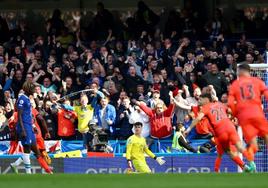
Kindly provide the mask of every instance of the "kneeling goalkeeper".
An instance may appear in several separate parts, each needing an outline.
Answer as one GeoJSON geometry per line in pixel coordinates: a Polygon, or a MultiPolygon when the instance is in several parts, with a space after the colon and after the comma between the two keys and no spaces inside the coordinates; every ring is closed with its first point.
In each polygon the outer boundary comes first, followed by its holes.
{"type": "Polygon", "coordinates": [[[144,137],[141,136],[142,129],[142,125],[143,126],[141,122],[136,122],[134,125],[134,135],[128,138],[127,142],[126,157],[128,164],[129,169],[133,172],[133,165],[137,173],[151,173],[151,169],[148,166],[145,159],[144,153],[145,153],[149,156],[157,161],[159,165],[163,165],[165,162],[165,160],[163,160],[163,157],[157,157],[149,150],[144,137]]]}

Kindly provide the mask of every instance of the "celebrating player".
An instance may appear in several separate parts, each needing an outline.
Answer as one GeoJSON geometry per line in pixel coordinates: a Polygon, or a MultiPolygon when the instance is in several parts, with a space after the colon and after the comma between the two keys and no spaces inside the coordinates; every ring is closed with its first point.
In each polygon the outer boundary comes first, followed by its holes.
{"type": "Polygon", "coordinates": [[[145,153],[157,161],[159,165],[163,165],[165,162],[165,160],[163,160],[163,157],[156,157],[148,148],[146,144],[145,137],[144,139],[141,135],[143,123],[137,122],[134,125],[134,135],[128,138],[127,143],[126,157],[128,164],[129,170],[133,171],[132,163],[137,173],[138,172],[141,173],[151,173],[151,171],[147,164],[145,159],[144,154],[145,153]]]}
{"type": "Polygon", "coordinates": [[[232,146],[235,146],[239,152],[240,152],[246,157],[249,162],[252,162],[253,156],[243,147],[235,128],[234,124],[232,122],[228,117],[226,112],[228,108],[223,104],[219,102],[213,102],[212,98],[210,94],[204,94],[200,96],[199,102],[202,108],[197,118],[193,121],[191,125],[185,132],[187,135],[193,127],[205,116],[209,119],[211,126],[211,131],[214,135],[216,141],[217,147],[217,153],[218,155],[215,162],[215,171],[218,172],[219,170],[222,156],[226,151],[230,155],[231,159],[245,171],[247,172],[253,170],[243,162],[239,157],[235,151],[235,148],[232,146]]]}
{"type": "MultiPolygon", "coordinates": [[[[268,123],[262,108],[261,97],[263,94],[267,100],[268,98],[268,89],[263,81],[255,77],[251,77],[250,72],[250,66],[247,64],[241,64],[238,68],[238,73],[239,79],[233,82],[230,88],[228,100],[228,104],[230,107],[234,115],[238,118],[239,124],[242,128],[244,138],[247,144],[249,144],[248,150],[255,154],[258,150],[257,140],[257,136],[260,136],[264,138],[266,144],[268,144],[268,123]]],[[[252,167],[256,168],[255,163],[251,163],[252,167]]]]}
{"type": "Polygon", "coordinates": [[[17,104],[18,115],[17,132],[19,136],[19,138],[23,146],[24,151],[23,156],[23,160],[25,167],[26,173],[29,174],[31,173],[31,169],[30,154],[31,150],[34,152],[37,159],[41,167],[44,168],[47,173],[52,173],[52,171],[45,161],[41,156],[39,149],[37,147],[36,140],[33,129],[32,124],[32,109],[30,101],[29,96],[33,94],[35,85],[29,82],[25,82],[23,85],[23,91],[24,93],[19,95],[18,101],[17,104]]]}

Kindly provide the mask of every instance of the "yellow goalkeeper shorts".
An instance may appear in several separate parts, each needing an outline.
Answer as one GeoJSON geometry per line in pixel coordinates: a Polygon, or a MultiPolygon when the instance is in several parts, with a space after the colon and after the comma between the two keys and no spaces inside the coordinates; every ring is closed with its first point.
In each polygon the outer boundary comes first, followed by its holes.
{"type": "Polygon", "coordinates": [[[136,171],[136,172],[141,173],[151,173],[151,171],[149,167],[145,161],[135,160],[132,161],[134,167],[136,171]]]}

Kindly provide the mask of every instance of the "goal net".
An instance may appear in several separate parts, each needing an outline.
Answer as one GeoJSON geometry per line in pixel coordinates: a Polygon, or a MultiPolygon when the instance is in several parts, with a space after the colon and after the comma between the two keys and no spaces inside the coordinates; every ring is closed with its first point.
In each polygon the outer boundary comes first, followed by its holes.
{"type": "MultiPolygon", "coordinates": [[[[268,155],[267,148],[262,138],[258,138],[259,150],[255,157],[255,162],[257,167],[257,171],[260,172],[268,172],[268,155]]],[[[251,70],[251,75],[255,77],[257,77],[263,80],[268,87],[268,64],[250,64],[251,70]]],[[[268,103],[265,99],[264,96],[262,100],[264,112],[266,116],[267,119],[268,117],[268,103]]],[[[242,139],[242,133],[241,129],[238,131],[242,139]]],[[[262,126],[261,124],[260,126],[262,126]]]]}

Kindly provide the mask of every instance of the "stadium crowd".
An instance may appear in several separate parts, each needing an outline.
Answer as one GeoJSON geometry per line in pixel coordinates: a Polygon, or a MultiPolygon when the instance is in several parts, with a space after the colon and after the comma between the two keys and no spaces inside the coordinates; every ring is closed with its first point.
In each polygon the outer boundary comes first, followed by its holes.
{"type": "MultiPolygon", "coordinates": [[[[16,100],[25,81],[36,83],[34,97],[36,108],[45,120],[52,140],[60,139],[69,140],[83,139],[87,141],[92,140],[92,134],[88,134],[92,126],[96,125],[108,134],[109,139],[125,140],[133,134],[133,124],[139,121],[143,123],[142,135],[149,141],[155,139],[172,139],[174,131],[181,132],[189,127],[192,120],[198,114],[198,98],[203,93],[211,93],[215,99],[227,104],[228,87],[236,77],[236,64],[242,62],[251,63],[264,63],[265,53],[268,49],[268,42],[264,46],[257,46],[248,40],[247,36],[254,37],[252,30],[260,26],[243,14],[237,15],[234,20],[235,24],[226,23],[220,9],[215,10],[214,18],[205,22],[191,10],[185,9],[180,12],[172,10],[162,15],[157,14],[153,11],[143,2],[139,2],[136,14],[130,15],[123,21],[104,7],[102,3],[97,3],[97,13],[84,28],[85,18],[78,12],[72,14],[74,21],[66,27],[66,23],[61,18],[61,10],[55,10],[52,17],[45,21],[43,35],[30,31],[26,20],[20,19],[12,22],[13,26],[5,17],[0,19],[0,66],[1,126],[7,125],[12,119],[16,104],[16,100]],[[239,36],[238,42],[232,42],[226,39],[239,36]],[[167,17],[166,22],[162,24],[163,16],[167,17]],[[74,92],[85,90],[75,96],[74,92]]],[[[181,138],[182,134],[176,134],[176,138],[187,150],[197,152],[187,142],[193,139],[212,137],[207,125],[208,119],[203,119],[187,136],[187,140],[181,138]]],[[[264,14],[260,31],[265,31],[266,23],[268,19],[264,14]]],[[[1,140],[6,139],[4,130],[1,134],[1,140]]]]}

